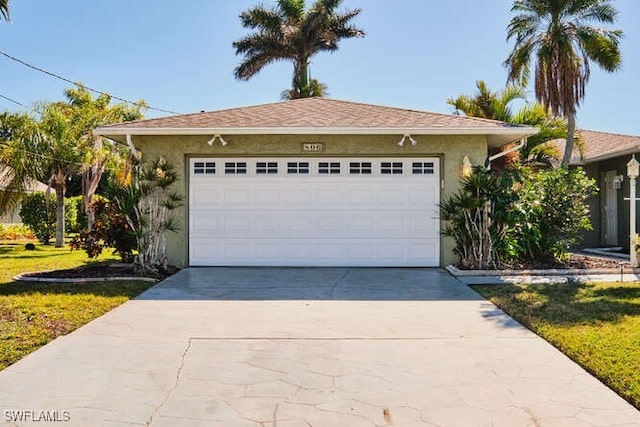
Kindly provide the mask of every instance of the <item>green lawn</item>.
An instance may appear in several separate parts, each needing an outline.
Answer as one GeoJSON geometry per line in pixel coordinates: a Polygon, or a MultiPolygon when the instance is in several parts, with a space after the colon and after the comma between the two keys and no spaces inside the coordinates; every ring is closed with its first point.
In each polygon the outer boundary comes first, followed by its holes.
{"type": "MultiPolygon", "coordinates": [[[[118,281],[81,284],[13,282],[11,278],[22,272],[71,268],[88,264],[86,254],[81,251],[70,252],[69,248],[58,248],[36,244],[36,251],[24,251],[25,241],[0,241],[0,370],[6,367],[60,335],[64,335],[98,317],[147,289],[152,283],[137,281],[118,281]]],[[[116,261],[117,257],[110,255],[102,255],[98,261],[116,261]]]]}
{"type": "Polygon", "coordinates": [[[592,284],[501,285],[480,285],[472,287],[517,320],[554,345],[640,410],[640,283],[596,283],[592,284]]]}

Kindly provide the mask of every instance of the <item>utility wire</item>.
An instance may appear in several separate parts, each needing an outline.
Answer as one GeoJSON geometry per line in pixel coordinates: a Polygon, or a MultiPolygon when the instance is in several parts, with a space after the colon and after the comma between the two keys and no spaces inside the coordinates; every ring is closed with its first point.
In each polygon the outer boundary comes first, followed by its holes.
{"type": "Polygon", "coordinates": [[[13,103],[18,105],[29,110],[31,110],[31,108],[13,99],[8,97],[1,94],[0,93],[0,98],[2,98],[13,103]]]}
{"type": "Polygon", "coordinates": [[[103,95],[106,95],[114,99],[130,104],[161,112],[172,114],[181,114],[174,111],[152,107],[140,102],[134,102],[90,87],[85,85],[81,85],[71,80],[49,71],[43,69],[26,62],[5,52],[0,49],[0,54],[27,67],[50,76],[79,87],[82,86],[92,92],[103,95]]]}

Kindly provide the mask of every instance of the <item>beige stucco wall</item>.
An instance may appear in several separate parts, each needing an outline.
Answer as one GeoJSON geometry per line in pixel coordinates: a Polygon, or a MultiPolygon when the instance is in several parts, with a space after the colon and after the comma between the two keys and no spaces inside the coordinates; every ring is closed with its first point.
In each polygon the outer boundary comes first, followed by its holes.
{"type": "MultiPolygon", "coordinates": [[[[202,136],[133,136],[133,144],[142,151],[145,159],[154,159],[162,155],[172,162],[179,174],[179,182],[175,190],[184,196],[185,206],[174,212],[180,221],[181,232],[169,235],[168,252],[169,263],[184,266],[188,264],[188,231],[187,222],[188,188],[187,159],[191,156],[233,157],[244,156],[250,157],[271,156],[320,157],[343,156],[397,156],[401,157],[436,156],[441,158],[441,197],[445,197],[458,190],[463,156],[467,155],[473,164],[483,164],[487,154],[487,139],[483,136],[413,136],[419,142],[415,147],[407,142],[403,148],[396,145],[402,135],[319,135],[315,136],[303,135],[222,135],[229,145],[222,147],[218,141],[211,147],[206,142],[212,135],[202,136]],[[325,146],[322,153],[302,153],[302,142],[321,142],[325,146]]],[[[443,238],[441,246],[443,265],[458,261],[452,252],[452,242],[443,238]]]]}

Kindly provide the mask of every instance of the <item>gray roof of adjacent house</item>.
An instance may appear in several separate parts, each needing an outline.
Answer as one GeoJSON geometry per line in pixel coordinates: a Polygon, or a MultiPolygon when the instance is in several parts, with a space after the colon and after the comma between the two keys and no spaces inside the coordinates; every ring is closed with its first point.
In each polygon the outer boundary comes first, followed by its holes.
{"type": "MultiPolygon", "coordinates": [[[[571,164],[579,165],[582,164],[589,164],[608,159],[640,152],[640,136],[626,135],[588,130],[578,130],[584,142],[582,157],[576,146],[571,160],[571,164]]],[[[551,141],[562,153],[564,152],[565,142],[564,138],[551,141]]]]}
{"type": "Polygon", "coordinates": [[[295,100],[209,112],[205,112],[165,117],[104,126],[95,130],[97,134],[121,140],[123,135],[187,135],[220,134],[384,134],[483,135],[488,136],[490,145],[501,145],[537,133],[537,128],[514,125],[498,121],[450,114],[443,114],[321,98],[305,98],[295,100]]]}
{"type": "MultiPolygon", "coordinates": [[[[28,192],[42,191],[46,191],[48,187],[47,185],[35,180],[31,180],[28,184],[27,189],[28,192]]],[[[0,169],[0,191],[4,190],[6,186],[9,179],[9,176],[11,172],[9,169],[0,169]]]]}

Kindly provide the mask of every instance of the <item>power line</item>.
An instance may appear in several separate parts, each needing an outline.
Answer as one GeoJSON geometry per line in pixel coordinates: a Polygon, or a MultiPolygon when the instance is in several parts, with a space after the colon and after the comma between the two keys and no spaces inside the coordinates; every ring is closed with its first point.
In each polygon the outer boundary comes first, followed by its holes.
{"type": "Polygon", "coordinates": [[[13,103],[18,105],[29,110],[31,110],[31,108],[13,99],[8,97],[1,94],[0,93],[0,98],[2,98],[13,103]]]}
{"type": "Polygon", "coordinates": [[[50,76],[78,87],[81,86],[95,93],[108,96],[112,98],[126,103],[161,112],[172,114],[181,114],[174,111],[153,107],[140,102],[134,102],[90,87],[85,85],[81,85],[71,80],[52,72],[48,71],[26,62],[5,52],[0,49],[0,54],[27,67],[50,76]]]}

